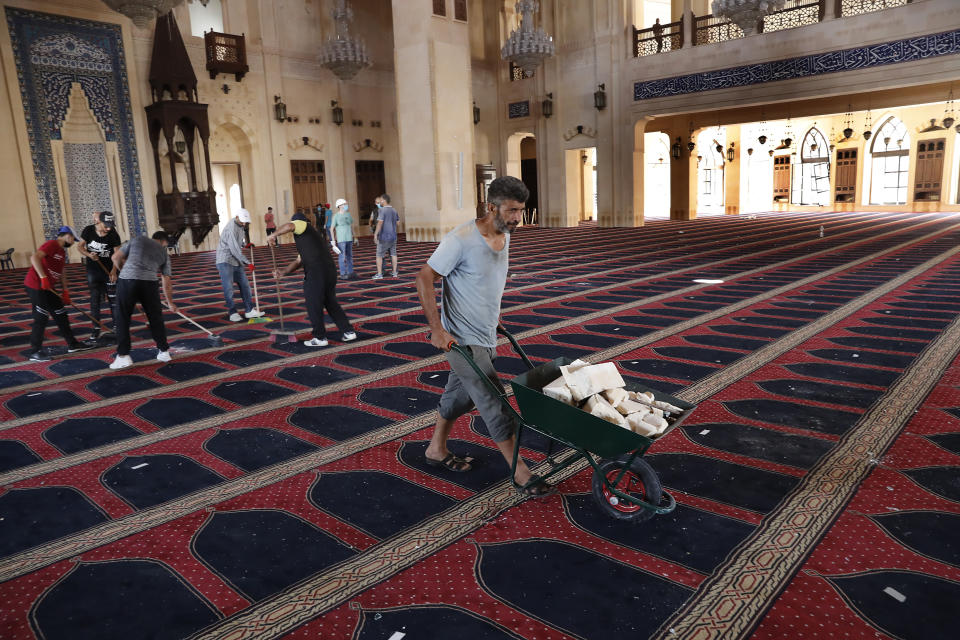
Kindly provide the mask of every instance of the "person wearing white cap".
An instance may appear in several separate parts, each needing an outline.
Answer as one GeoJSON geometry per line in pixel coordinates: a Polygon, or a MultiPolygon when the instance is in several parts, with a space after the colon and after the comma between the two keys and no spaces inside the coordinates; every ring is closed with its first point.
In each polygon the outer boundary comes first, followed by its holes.
{"type": "Polygon", "coordinates": [[[352,280],[359,278],[354,272],[352,254],[353,246],[353,219],[349,212],[349,205],[345,199],[341,198],[335,202],[336,212],[333,217],[331,228],[331,245],[339,248],[339,265],[340,277],[345,280],[352,280]]]}
{"type": "Polygon", "coordinates": [[[63,273],[66,260],[65,249],[70,247],[77,239],[77,233],[69,226],[61,226],[56,237],[44,243],[30,257],[31,266],[27,271],[24,283],[32,305],[32,326],[30,340],[31,351],[29,359],[42,362],[50,359],[41,350],[46,325],[51,314],[68,346],[68,353],[92,347],[77,341],[73,334],[64,303],[72,303],[63,273]]]}
{"type": "Polygon", "coordinates": [[[241,207],[232,222],[227,224],[221,233],[216,254],[216,264],[220,277],[225,301],[231,321],[236,322],[262,316],[262,312],[254,308],[250,287],[245,270],[253,271],[253,266],[243,253],[245,224],[250,223],[250,213],[241,207]],[[234,283],[238,284],[245,309],[243,317],[239,313],[234,300],[234,283]]]}

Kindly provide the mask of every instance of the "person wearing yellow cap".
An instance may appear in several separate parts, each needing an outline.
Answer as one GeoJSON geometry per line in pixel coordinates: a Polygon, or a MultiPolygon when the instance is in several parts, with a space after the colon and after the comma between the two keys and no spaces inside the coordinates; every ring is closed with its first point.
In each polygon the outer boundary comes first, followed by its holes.
{"type": "Polygon", "coordinates": [[[262,316],[262,312],[254,308],[250,287],[245,271],[253,271],[253,265],[243,253],[245,225],[250,222],[250,213],[241,207],[232,222],[227,224],[221,232],[216,254],[216,263],[230,320],[236,322],[262,316]],[[243,317],[238,311],[234,298],[234,283],[238,285],[245,310],[243,317]]]}

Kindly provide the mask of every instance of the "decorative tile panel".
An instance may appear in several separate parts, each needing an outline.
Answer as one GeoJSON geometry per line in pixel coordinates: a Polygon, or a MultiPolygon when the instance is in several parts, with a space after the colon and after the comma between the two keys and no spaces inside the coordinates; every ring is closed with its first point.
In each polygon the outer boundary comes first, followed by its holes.
{"type": "MultiPolygon", "coordinates": [[[[117,25],[6,7],[6,13],[23,105],[45,236],[52,237],[65,220],[60,206],[50,141],[60,139],[60,127],[65,117],[72,83],[79,83],[89,101],[90,106],[108,141],[116,141],[119,155],[122,189],[129,227],[135,235],[146,231],[143,199],[121,29],[117,25]]],[[[70,183],[73,202],[73,179],[107,180],[103,149],[100,145],[100,162],[103,166],[103,174],[75,174],[70,183]]],[[[101,191],[103,182],[93,182],[82,198],[90,197],[89,189],[101,191]]],[[[109,186],[103,193],[109,204],[109,186]]],[[[75,154],[92,152],[71,150],[75,154]]],[[[84,200],[82,207],[92,206],[84,200]]],[[[72,202],[75,212],[78,203],[72,202]]]]}
{"type": "Polygon", "coordinates": [[[528,117],[530,114],[530,105],[529,101],[512,102],[508,104],[508,118],[512,119],[517,118],[528,117]]]}
{"type": "Polygon", "coordinates": [[[73,222],[78,232],[85,226],[93,223],[93,212],[113,209],[111,198],[104,145],[100,143],[64,143],[63,148],[73,222]]]}
{"type": "Polygon", "coordinates": [[[849,71],[921,60],[960,53],[960,30],[956,30],[868,46],[718,70],[634,83],[634,101],[752,85],[844,71],[849,71]]]}

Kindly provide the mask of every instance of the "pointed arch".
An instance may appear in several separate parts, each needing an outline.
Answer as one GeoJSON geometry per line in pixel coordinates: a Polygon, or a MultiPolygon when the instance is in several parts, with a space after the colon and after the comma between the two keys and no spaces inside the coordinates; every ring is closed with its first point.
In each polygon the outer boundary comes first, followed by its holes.
{"type": "Polygon", "coordinates": [[[792,204],[819,206],[825,206],[829,204],[830,194],[830,151],[826,136],[818,127],[813,126],[806,133],[801,142],[799,151],[800,161],[793,164],[793,173],[791,195],[792,204]]]}
{"type": "Polygon", "coordinates": [[[868,148],[869,156],[868,161],[869,173],[865,178],[864,191],[867,195],[869,204],[882,205],[898,205],[905,204],[907,200],[909,163],[910,138],[908,130],[902,121],[893,114],[884,119],[874,134],[868,148]]]}
{"type": "Polygon", "coordinates": [[[723,213],[725,204],[724,172],[725,162],[723,151],[726,141],[726,132],[725,127],[711,127],[701,131],[697,136],[698,172],[698,194],[697,209],[698,213],[723,213]]]}

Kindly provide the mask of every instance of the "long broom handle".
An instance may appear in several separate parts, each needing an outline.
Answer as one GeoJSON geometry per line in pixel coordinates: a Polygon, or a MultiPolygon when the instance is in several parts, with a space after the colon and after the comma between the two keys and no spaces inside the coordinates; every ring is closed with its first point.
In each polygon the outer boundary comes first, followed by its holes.
{"type": "Polygon", "coordinates": [[[208,334],[212,337],[214,337],[213,333],[196,322],[178,310],[175,313],[195,326],[208,334]]]}
{"type": "MultiPolygon", "coordinates": [[[[276,279],[276,289],[278,305],[278,310],[280,319],[281,331],[284,331],[284,316],[282,306],[280,290],[280,280],[278,276],[276,279]]],[[[274,249],[273,245],[268,243],[270,249],[273,271],[277,273],[277,268],[274,249]]]]}
{"type": "MultiPolygon", "coordinates": [[[[101,329],[109,333],[110,331],[101,321],[97,320],[91,315],[70,302],[70,306],[85,316],[93,322],[100,326],[101,329]]],[[[52,293],[58,297],[62,303],[63,302],[63,298],[61,294],[56,291],[52,289],[47,289],[52,293]]]]}
{"type": "Polygon", "coordinates": [[[260,308],[255,269],[254,249],[251,245],[250,249],[251,259],[251,264],[253,267],[251,271],[253,283],[254,293],[256,304],[256,308],[259,312],[260,308]]]}

